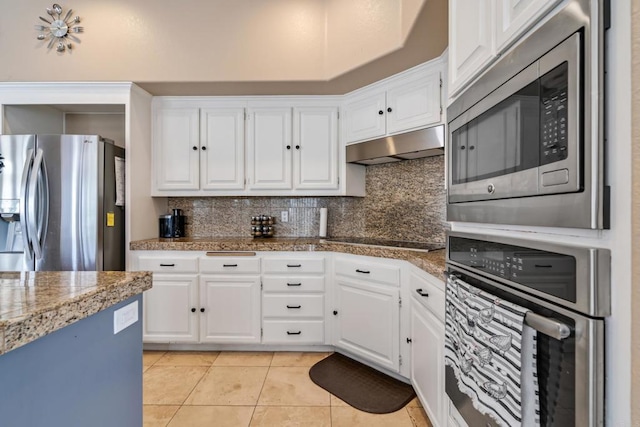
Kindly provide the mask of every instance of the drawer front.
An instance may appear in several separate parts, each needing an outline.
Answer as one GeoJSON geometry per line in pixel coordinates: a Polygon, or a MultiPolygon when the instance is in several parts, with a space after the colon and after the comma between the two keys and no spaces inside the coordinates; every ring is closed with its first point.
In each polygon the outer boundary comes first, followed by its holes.
{"type": "Polygon", "coordinates": [[[211,273],[230,274],[239,273],[243,274],[248,273],[260,273],[260,258],[246,257],[206,257],[200,258],[200,273],[211,273]]]}
{"type": "Polygon", "coordinates": [[[292,321],[266,320],[263,323],[263,343],[303,344],[324,344],[324,322],[319,320],[310,321],[304,321],[296,320],[292,321]]]}
{"type": "Polygon", "coordinates": [[[198,273],[198,257],[188,258],[158,257],[150,256],[140,256],[138,264],[140,270],[151,271],[157,273],[198,273]]]}
{"type": "Polygon", "coordinates": [[[263,276],[263,290],[270,292],[324,292],[325,280],[324,276],[309,277],[301,276],[263,276]]]}
{"type": "Polygon", "coordinates": [[[412,273],[410,276],[410,287],[413,299],[414,298],[427,308],[437,317],[445,323],[445,292],[435,285],[425,280],[420,278],[412,273]]]}
{"type": "Polygon", "coordinates": [[[263,297],[263,306],[262,308],[264,317],[318,317],[322,318],[324,315],[324,295],[307,295],[303,294],[291,295],[285,295],[281,294],[275,295],[264,294],[263,297]]]}
{"type": "Polygon", "coordinates": [[[284,259],[268,258],[264,258],[264,273],[324,273],[324,258],[288,258],[284,259]]]}
{"type": "Polygon", "coordinates": [[[395,266],[375,264],[368,262],[362,262],[354,260],[337,259],[335,265],[335,273],[341,275],[357,278],[358,279],[374,281],[395,286],[399,286],[400,280],[400,268],[395,266]]]}

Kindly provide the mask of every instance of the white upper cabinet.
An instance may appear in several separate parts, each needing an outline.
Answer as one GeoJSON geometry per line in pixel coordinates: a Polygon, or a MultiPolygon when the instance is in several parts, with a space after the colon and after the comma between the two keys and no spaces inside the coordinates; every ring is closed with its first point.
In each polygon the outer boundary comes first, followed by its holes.
{"type": "Polygon", "coordinates": [[[249,189],[263,189],[267,190],[288,189],[292,187],[291,161],[292,155],[292,135],[291,131],[292,111],[291,107],[260,107],[249,109],[248,126],[248,139],[249,189]]]}
{"type": "Polygon", "coordinates": [[[329,196],[364,196],[364,167],[344,164],[344,145],[340,140],[339,113],[340,97],[229,97],[224,99],[216,97],[193,98],[159,97],[153,100],[154,130],[152,144],[153,172],[152,196],[329,196]]]}
{"type": "Polygon", "coordinates": [[[230,189],[243,189],[245,176],[244,171],[244,108],[206,108],[200,110],[200,188],[207,190],[230,189]]]}
{"type": "Polygon", "coordinates": [[[360,98],[356,98],[346,103],[344,108],[345,114],[345,120],[344,124],[347,143],[379,137],[386,133],[386,119],[384,114],[386,107],[386,92],[383,91],[366,94],[360,98]]]}
{"type": "Polygon", "coordinates": [[[550,8],[560,3],[562,0],[497,0],[496,5],[496,41],[497,51],[500,52],[509,47],[525,29],[529,27],[545,14],[550,8]]]}
{"type": "Polygon", "coordinates": [[[197,190],[199,186],[199,153],[200,149],[199,134],[199,108],[167,108],[156,112],[154,116],[154,139],[153,162],[155,182],[154,188],[158,190],[197,190]]]}
{"type": "Polygon", "coordinates": [[[416,128],[438,123],[441,119],[441,90],[440,69],[425,74],[422,78],[391,89],[387,92],[387,107],[386,111],[387,133],[396,133],[407,129],[416,128]]]}
{"type": "Polygon", "coordinates": [[[195,106],[182,108],[166,107],[154,108],[153,158],[154,182],[152,195],[189,195],[208,194],[212,191],[218,191],[221,195],[232,190],[244,190],[244,107],[199,108],[195,106]]]}
{"type": "Polygon", "coordinates": [[[293,160],[294,188],[299,189],[337,189],[339,185],[338,180],[338,150],[339,146],[338,139],[338,107],[299,107],[294,109],[293,160]]]}
{"type": "Polygon", "coordinates": [[[458,88],[486,66],[495,55],[493,0],[449,0],[449,83],[450,93],[455,92],[458,88]]]}
{"type": "Polygon", "coordinates": [[[550,10],[563,0],[449,0],[449,97],[455,96],[494,61],[515,43],[534,25],[547,15],[550,10]]]}
{"type": "Polygon", "coordinates": [[[441,89],[444,64],[440,58],[429,62],[397,75],[346,95],[344,107],[345,118],[343,124],[344,138],[347,144],[355,142],[364,141],[388,135],[425,127],[439,123],[442,119],[442,98],[441,89]]]}

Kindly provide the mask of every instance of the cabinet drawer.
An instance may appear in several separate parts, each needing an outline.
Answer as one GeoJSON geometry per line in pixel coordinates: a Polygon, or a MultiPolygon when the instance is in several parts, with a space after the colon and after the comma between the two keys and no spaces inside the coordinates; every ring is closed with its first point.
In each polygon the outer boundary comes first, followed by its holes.
{"type": "Polygon", "coordinates": [[[264,273],[324,273],[324,258],[297,258],[278,259],[270,258],[264,258],[264,273]]]}
{"type": "Polygon", "coordinates": [[[198,257],[188,258],[163,257],[149,256],[140,256],[138,264],[140,270],[144,270],[161,273],[198,273],[198,257]]]}
{"type": "Polygon", "coordinates": [[[271,295],[265,294],[263,297],[263,306],[262,308],[264,317],[323,317],[324,313],[324,295],[307,295],[303,294],[291,295],[285,295],[281,294],[271,295]]]}
{"type": "Polygon", "coordinates": [[[238,257],[204,257],[200,259],[200,273],[220,273],[224,274],[245,273],[260,273],[260,258],[238,257]]]}
{"type": "Polygon", "coordinates": [[[276,343],[299,344],[320,344],[324,343],[324,322],[320,320],[308,321],[295,320],[293,321],[265,320],[263,323],[263,343],[276,343]]]}
{"type": "Polygon", "coordinates": [[[395,266],[375,264],[368,262],[363,262],[355,260],[337,259],[335,265],[335,274],[347,276],[364,280],[374,281],[395,286],[399,286],[400,276],[400,268],[395,266]]]}
{"type": "Polygon", "coordinates": [[[412,295],[418,302],[427,308],[437,317],[444,322],[445,320],[445,292],[439,287],[412,272],[410,276],[410,287],[412,295]]]}
{"type": "Polygon", "coordinates": [[[270,292],[323,292],[325,281],[324,276],[309,277],[301,276],[264,276],[262,280],[264,290],[270,292]]]}

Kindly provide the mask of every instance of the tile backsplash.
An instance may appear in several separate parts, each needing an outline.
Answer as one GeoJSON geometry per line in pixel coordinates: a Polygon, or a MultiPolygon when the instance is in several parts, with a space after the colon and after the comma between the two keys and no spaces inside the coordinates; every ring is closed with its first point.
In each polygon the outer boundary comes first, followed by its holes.
{"type": "Polygon", "coordinates": [[[235,197],[169,198],[168,204],[170,209],[177,208],[182,209],[187,218],[186,235],[190,237],[250,237],[250,216],[263,214],[276,217],[275,235],[279,237],[318,237],[320,208],[328,208],[328,236],[333,237],[372,237],[407,241],[444,242],[445,218],[444,155],[420,159],[367,166],[366,177],[366,198],[348,197],[235,197]],[[280,222],[281,211],[288,211],[289,222],[280,222]]]}

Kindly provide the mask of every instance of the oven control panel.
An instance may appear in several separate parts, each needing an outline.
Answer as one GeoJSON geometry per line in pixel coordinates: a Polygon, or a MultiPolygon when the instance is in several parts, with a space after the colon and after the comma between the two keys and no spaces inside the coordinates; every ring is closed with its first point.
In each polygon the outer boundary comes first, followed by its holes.
{"type": "Polygon", "coordinates": [[[469,267],[478,273],[508,280],[572,302],[576,302],[576,260],[572,256],[505,244],[457,237],[449,237],[449,259],[469,267]]]}

